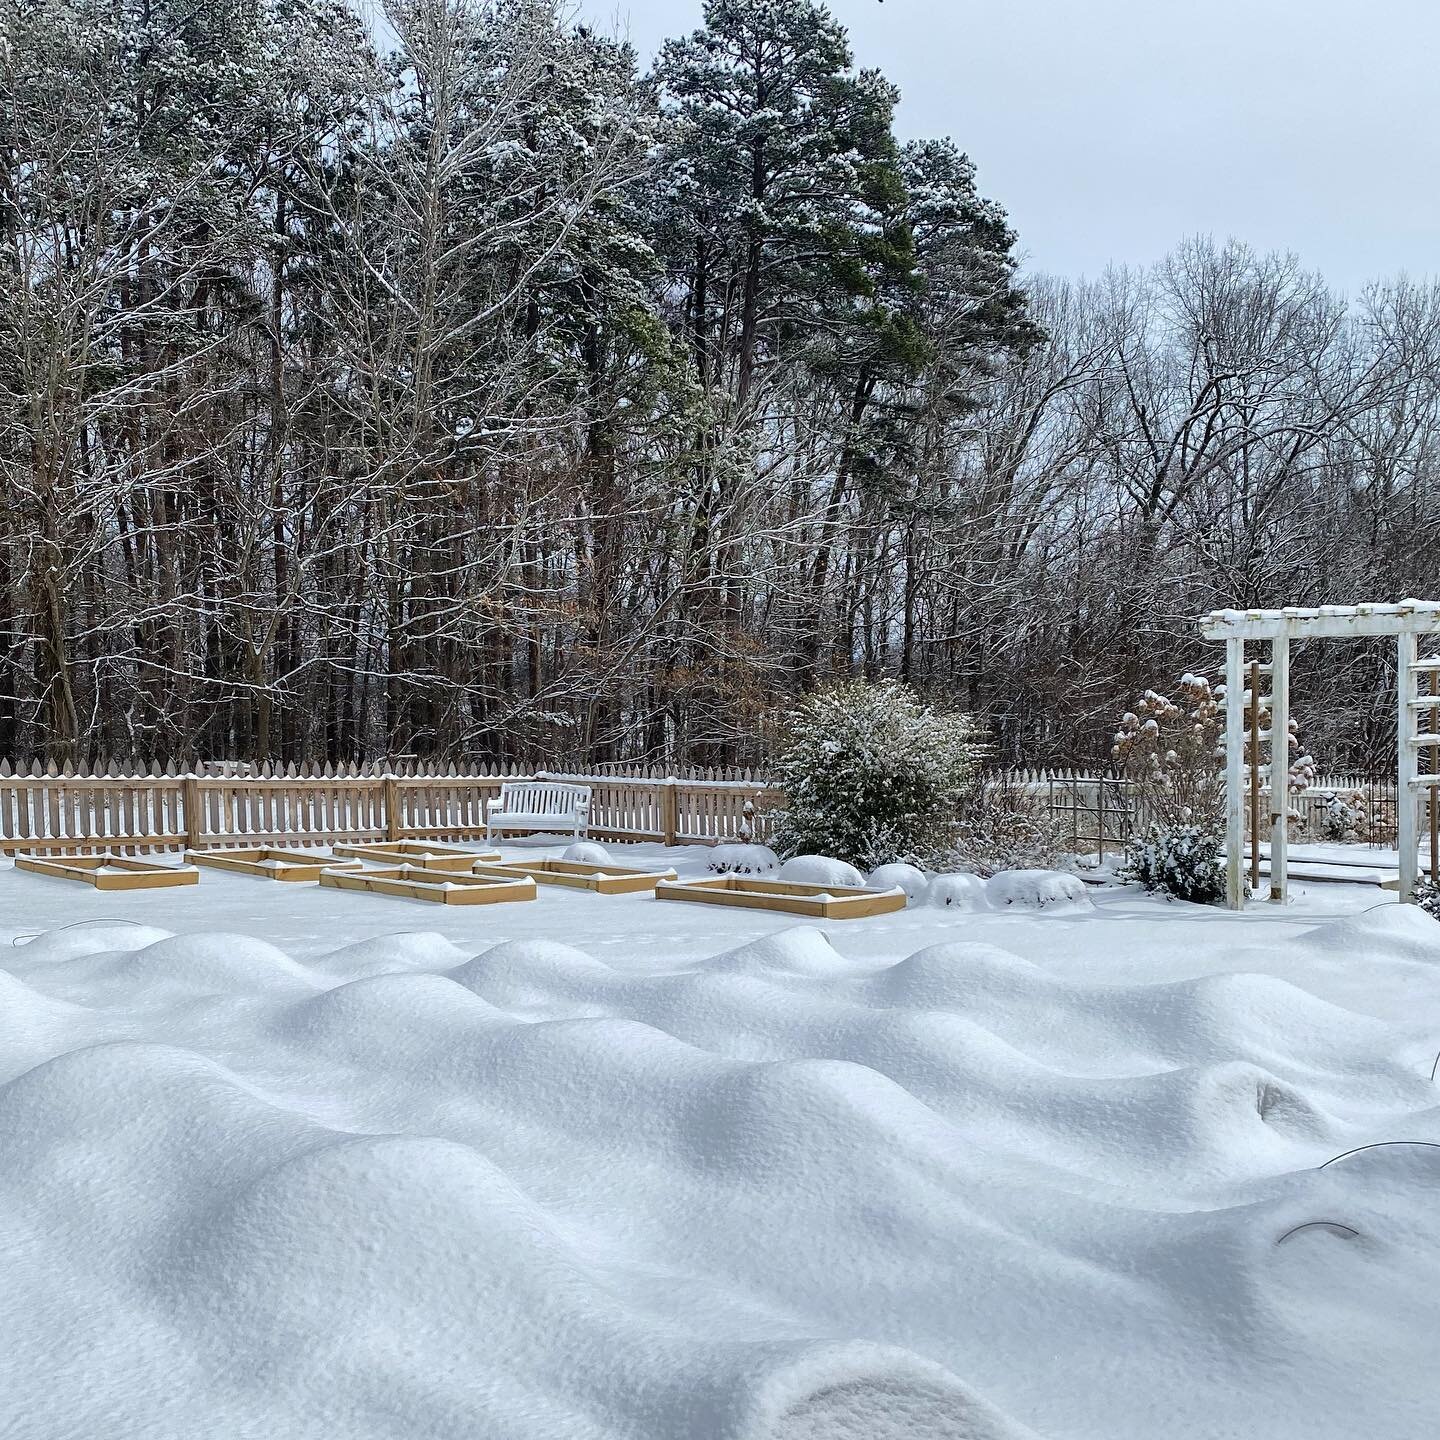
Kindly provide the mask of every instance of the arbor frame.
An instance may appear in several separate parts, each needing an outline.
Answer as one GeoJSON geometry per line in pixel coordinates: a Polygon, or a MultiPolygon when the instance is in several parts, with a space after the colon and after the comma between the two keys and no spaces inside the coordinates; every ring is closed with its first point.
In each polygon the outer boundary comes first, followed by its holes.
{"type": "Polygon", "coordinates": [[[1227,905],[1241,910],[1246,897],[1243,867],[1245,785],[1245,643],[1270,643],[1271,717],[1269,740],[1271,847],[1271,900],[1285,901],[1288,882],[1288,807],[1289,641],[1316,638],[1345,639],[1395,637],[1397,649],[1397,842],[1399,857],[1399,897],[1402,903],[1412,899],[1419,871],[1417,797],[1423,783],[1418,776],[1418,750],[1440,747],[1440,732],[1420,733],[1416,720],[1420,711],[1440,712],[1440,697],[1418,694],[1417,677],[1440,670],[1440,659],[1418,659],[1418,638],[1440,633],[1440,602],[1409,600],[1398,603],[1269,610],[1216,610],[1198,621],[1204,639],[1226,642],[1225,709],[1227,905]]]}

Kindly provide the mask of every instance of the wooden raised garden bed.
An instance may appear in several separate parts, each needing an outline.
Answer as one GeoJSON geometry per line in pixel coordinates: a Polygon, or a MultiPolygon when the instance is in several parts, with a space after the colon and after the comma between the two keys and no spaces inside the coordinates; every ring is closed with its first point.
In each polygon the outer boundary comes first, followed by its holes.
{"type": "Polygon", "coordinates": [[[906,908],[906,895],[900,890],[885,892],[849,887],[808,884],[724,874],[719,877],[659,883],[654,891],[658,899],[770,910],[822,919],[857,919],[897,912],[906,908]]]}
{"type": "Polygon", "coordinates": [[[199,872],[190,867],[177,867],[108,854],[47,858],[21,853],[15,860],[16,868],[39,874],[86,883],[102,891],[122,891],[198,884],[199,872]]]}
{"type": "Polygon", "coordinates": [[[381,895],[453,905],[475,905],[535,900],[537,893],[535,880],[528,876],[522,878],[460,873],[409,865],[382,869],[345,871],[334,869],[324,871],[319,884],[329,888],[364,891],[381,895]]]}
{"type": "Polygon", "coordinates": [[[676,879],[676,872],[669,868],[658,871],[647,871],[625,866],[553,859],[488,865],[476,873],[516,877],[528,876],[540,884],[579,889],[602,895],[613,895],[652,892],[659,882],[676,879]]]}
{"type": "Polygon", "coordinates": [[[252,877],[285,882],[314,882],[320,879],[322,872],[330,868],[359,869],[359,862],[354,860],[337,860],[321,853],[266,847],[184,852],[187,863],[206,866],[252,877]]]}
{"type": "Polygon", "coordinates": [[[423,840],[397,840],[388,842],[341,844],[334,846],[335,854],[390,866],[410,864],[433,870],[466,873],[472,870],[477,862],[498,862],[502,857],[497,851],[474,851],[423,840]]]}

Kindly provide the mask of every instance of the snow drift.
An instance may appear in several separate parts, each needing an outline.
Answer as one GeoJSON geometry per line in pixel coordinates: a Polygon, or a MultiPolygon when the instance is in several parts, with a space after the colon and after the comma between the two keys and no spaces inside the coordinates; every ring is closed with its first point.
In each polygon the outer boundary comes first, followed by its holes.
{"type": "MultiPolygon", "coordinates": [[[[1022,1440],[1211,1440],[1221,1434],[1283,1440],[1421,1440],[1440,1400],[1432,1352],[1440,1279],[1436,1152],[1377,1151],[1318,1171],[1339,1150],[1392,1134],[1440,1136],[1440,1109],[1412,1039],[1273,976],[1243,972],[1139,983],[1062,975],[999,946],[949,939],[899,959],[847,956],[816,927],[778,931],[693,966],[620,970],[568,945],[522,939],[467,955],[436,935],[383,937],[304,963],[255,940],[98,925],[46,936],[7,954],[0,976],[0,1371],[8,1437],[259,1435],[275,1440],[476,1440],[1022,1440]]],[[[1332,966],[1338,939],[1417,994],[1416,926],[1367,916],[1317,928],[1290,944],[1289,955],[1332,966]]],[[[1005,923],[1091,934],[1108,922],[1039,918],[1005,923]]],[[[1093,950],[1093,969],[1123,943],[1113,920],[1093,950]]]]}

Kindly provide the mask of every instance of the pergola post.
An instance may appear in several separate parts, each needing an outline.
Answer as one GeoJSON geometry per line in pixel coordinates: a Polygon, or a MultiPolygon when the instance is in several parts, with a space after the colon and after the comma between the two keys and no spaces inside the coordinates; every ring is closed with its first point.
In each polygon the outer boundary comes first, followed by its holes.
{"type": "Polygon", "coordinates": [[[1402,631],[1397,638],[1397,740],[1398,762],[1397,785],[1397,844],[1399,856],[1399,898],[1402,904],[1411,900],[1418,876],[1417,792],[1414,784],[1418,774],[1416,708],[1411,702],[1415,697],[1415,665],[1417,657],[1417,637],[1413,631],[1402,631]]]}
{"type": "Polygon", "coordinates": [[[1226,785],[1226,848],[1227,906],[1235,911],[1243,908],[1245,897],[1245,882],[1243,869],[1244,819],[1244,736],[1245,716],[1244,693],[1244,640],[1230,637],[1226,643],[1226,712],[1225,735],[1226,785]]]}
{"type": "MultiPolygon", "coordinates": [[[[1214,611],[1198,622],[1205,640],[1226,642],[1226,820],[1227,900],[1231,908],[1241,908],[1244,898],[1242,866],[1244,765],[1243,655],[1246,641],[1271,642],[1273,648],[1271,737],[1272,851],[1272,899],[1285,897],[1288,800],[1288,665],[1290,640],[1397,637],[1397,827],[1400,900],[1412,900],[1418,877],[1418,749],[1421,742],[1440,748],[1440,730],[1419,737],[1416,712],[1426,702],[1416,694],[1418,635],[1440,636],[1440,602],[1409,599],[1397,603],[1214,611]]],[[[1440,661],[1425,661],[1423,669],[1440,669],[1440,661]]]]}
{"type": "Polygon", "coordinates": [[[1272,641],[1270,743],[1269,747],[1271,818],[1270,863],[1271,880],[1270,897],[1273,902],[1283,902],[1287,899],[1288,881],[1288,828],[1289,728],[1288,679],[1289,665],[1289,627],[1272,641]]]}

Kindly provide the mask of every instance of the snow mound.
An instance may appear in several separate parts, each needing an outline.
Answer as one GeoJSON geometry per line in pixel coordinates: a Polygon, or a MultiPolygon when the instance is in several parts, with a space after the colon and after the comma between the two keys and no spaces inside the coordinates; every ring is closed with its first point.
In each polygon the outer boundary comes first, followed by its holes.
{"type": "Polygon", "coordinates": [[[467,953],[445,937],[435,932],[415,931],[380,936],[352,943],[329,952],[315,963],[326,970],[351,975],[377,969],[388,971],[404,969],[424,970],[449,968],[467,958],[467,953]]]}
{"type": "Polygon", "coordinates": [[[928,905],[943,908],[951,908],[966,912],[980,912],[989,908],[985,882],[977,875],[962,873],[937,875],[931,878],[927,888],[925,898],[928,905]]]}
{"type": "Polygon", "coordinates": [[[771,848],[762,845],[729,843],[717,845],[710,849],[706,868],[713,873],[735,873],[745,875],[767,875],[776,871],[780,863],[777,855],[771,848]]]}
{"type": "MultiPolygon", "coordinates": [[[[382,936],[307,964],[240,936],[106,937],[100,951],[0,951],[0,1380],[22,1435],[220,1435],[359,1440],[1030,1440],[1071,1434],[1137,1440],[1263,1435],[1268,1440],[1421,1440],[1440,1400],[1432,1353],[1440,1280],[1439,1158],[1426,1148],[1371,1150],[1320,1170],[1324,1160],[1378,1138],[1429,1135],[1437,1109],[1421,1047],[1440,985],[1412,961],[1413,922],[1388,916],[1317,927],[1277,950],[1297,973],[1340,971],[1352,942],[1367,955],[1363,991],[1390,989],[1417,1018],[1397,1026],[1274,975],[1184,967],[1205,922],[1188,921],[1162,956],[1101,907],[1083,926],[1022,913],[965,923],[1013,944],[931,943],[897,958],[863,930],[794,927],[760,934],[713,958],[606,964],[555,940],[513,939],[473,954],[431,935],[382,936]]],[[[915,911],[899,933],[956,934],[953,921],[915,911]]],[[[1215,922],[1211,963],[1233,954],[1234,921],[1215,922]]]]}
{"type": "Polygon", "coordinates": [[[858,869],[846,862],[824,856],[814,855],[800,855],[786,860],[779,869],[779,878],[783,880],[816,885],[862,888],[865,884],[865,878],[858,869]]]}
{"type": "Polygon", "coordinates": [[[127,952],[171,937],[172,931],[149,926],[108,921],[79,922],[23,940],[16,948],[24,950],[26,964],[42,960],[57,962],[113,951],[127,952]]]}
{"type": "Polygon", "coordinates": [[[847,971],[851,964],[842,958],[824,932],[813,927],[798,926],[759,939],[726,952],[709,962],[709,969],[751,973],[781,971],[801,975],[821,975],[847,971]]]}
{"type": "Polygon", "coordinates": [[[1417,905],[1395,905],[1329,922],[1312,930],[1306,938],[1308,944],[1319,950],[1357,958],[1367,955],[1415,962],[1431,968],[1440,960],[1440,923],[1417,905]]]}
{"type": "Polygon", "coordinates": [[[211,933],[202,935],[172,936],[142,948],[126,959],[124,970],[127,979],[137,986],[166,986],[181,990],[222,993],[242,987],[258,991],[271,991],[277,986],[312,986],[310,972],[272,944],[242,935],[211,933]]]}
{"type": "Polygon", "coordinates": [[[566,861],[596,865],[605,865],[611,863],[612,859],[610,852],[600,843],[589,841],[577,841],[567,847],[560,858],[566,861]]]}
{"type": "Polygon", "coordinates": [[[858,1344],[842,1347],[813,1347],[765,1376],[745,1406],[747,1413],[735,1433],[749,1440],[907,1440],[911,1435],[943,1437],[947,1440],[1028,1440],[1029,1434],[959,1385],[952,1376],[912,1355],[875,1346],[858,1344]]]}
{"type": "Polygon", "coordinates": [[[887,891],[899,888],[906,894],[908,903],[915,904],[923,902],[930,883],[928,877],[917,867],[903,863],[892,863],[880,866],[872,870],[866,882],[867,887],[874,890],[887,891]]]}
{"type": "Polygon", "coordinates": [[[523,939],[498,944],[450,972],[450,979],[476,995],[515,1014],[530,1018],[569,1015],[568,1002],[588,994],[598,985],[603,986],[613,973],[605,964],[582,951],[559,942],[536,939],[523,939]]]}
{"type": "Polygon", "coordinates": [[[1011,908],[1033,910],[1043,910],[1055,908],[1092,908],[1092,902],[1086,885],[1078,876],[1062,872],[1039,870],[1013,870],[1001,872],[990,878],[986,885],[987,895],[995,909],[1011,908]]]}

